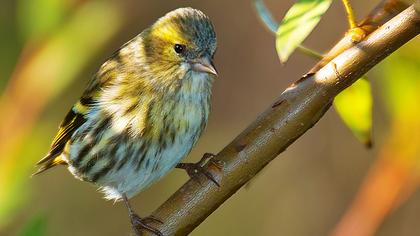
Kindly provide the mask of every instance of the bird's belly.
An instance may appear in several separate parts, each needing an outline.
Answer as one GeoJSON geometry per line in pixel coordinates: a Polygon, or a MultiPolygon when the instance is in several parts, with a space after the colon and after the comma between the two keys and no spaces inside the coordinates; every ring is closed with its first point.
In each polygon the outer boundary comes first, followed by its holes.
{"type": "Polygon", "coordinates": [[[193,120],[189,120],[189,125],[188,129],[181,132],[177,132],[172,136],[162,130],[161,134],[163,138],[157,139],[148,139],[144,137],[134,139],[120,135],[109,129],[101,135],[101,139],[92,145],[88,153],[84,157],[80,157],[83,150],[86,146],[86,139],[90,139],[88,135],[79,141],[75,139],[70,148],[69,163],[69,169],[72,174],[85,181],[92,182],[99,186],[105,193],[105,198],[110,199],[120,199],[122,194],[126,194],[128,198],[132,197],[145,188],[162,177],[188,154],[197,140],[201,133],[203,119],[194,118],[193,120]]]}
{"type": "Polygon", "coordinates": [[[183,134],[185,135],[180,135],[176,138],[174,143],[169,145],[165,148],[160,150],[154,146],[149,147],[150,149],[141,161],[142,156],[133,157],[133,161],[129,164],[105,178],[99,183],[100,185],[111,186],[117,189],[119,193],[125,193],[129,199],[130,198],[162,177],[185,157],[190,151],[194,143],[192,139],[192,134],[183,134]]]}

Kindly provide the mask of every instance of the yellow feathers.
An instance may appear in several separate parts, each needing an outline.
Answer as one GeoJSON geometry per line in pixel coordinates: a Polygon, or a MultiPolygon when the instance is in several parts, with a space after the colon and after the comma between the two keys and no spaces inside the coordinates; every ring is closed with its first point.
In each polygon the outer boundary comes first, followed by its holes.
{"type": "MultiPolygon", "coordinates": [[[[56,165],[60,164],[64,164],[66,163],[60,156],[68,145],[68,142],[75,130],[81,126],[86,120],[83,115],[84,114],[77,113],[72,109],[67,115],[61,125],[58,132],[53,140],[49,153],[42,159],[37,163],[41,166],[38,171],[34,174],[38,174],[56,165]]],[[[80,103],[79,108],[84,107],[80,103]]]]}

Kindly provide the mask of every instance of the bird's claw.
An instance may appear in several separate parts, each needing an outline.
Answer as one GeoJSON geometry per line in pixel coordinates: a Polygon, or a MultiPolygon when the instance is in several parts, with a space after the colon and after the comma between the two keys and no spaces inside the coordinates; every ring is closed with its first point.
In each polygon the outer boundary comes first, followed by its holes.
{"type": "Polygon", "coordinates": [[[221,186],[218,182],[210,172],[203,167],[208,163],[220,170],[222,170],[223,166],[221,162],[214,159],[212,158],[216,155],[209,153],[205,153],[198,163],[180,163],[175,167],[177,168],[184,169],[188,174],[191,178],[197,177],[199,174],[203,174],[205,176],[219,187],[221,186]]]}
{"type": "Polygon", "coordinates": [[[160,220],[152,216],[143,218],[139,217],[137,214],[133,214],[130,216],[133,229],[133,230],[136,236],[141,236],[141,234],[140,230],[143,229],[149,231],[154,234],[158,236],[163,236],[163,235],[160,231],[153,227],[148,224],[153,223],[157,223],[162,224],[164,223],[160,220]]]}
{"type": "Polygon", "coordinates": [[[196,164],[199,164],[202,168],[207,163],[211,164],[211,165],[216,167],[218,170],[222,170],[223,169],[223,165],[222,161],[214,159],[215,155],[211,153],[205,153],[198,163],[196,164]]]}

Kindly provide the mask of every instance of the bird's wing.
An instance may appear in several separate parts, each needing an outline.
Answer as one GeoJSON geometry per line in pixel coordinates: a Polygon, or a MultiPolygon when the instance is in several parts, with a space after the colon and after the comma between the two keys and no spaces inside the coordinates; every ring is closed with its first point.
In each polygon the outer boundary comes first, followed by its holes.
{"type": "Polygon", "coordinates": [[[82,125],[84,124],[86,120],[85,116],[91,108],[91,103],[92,99],[88,95],[84,95],[72,108],[68,113],[61,124],[57,133],[55,137],[52,142],[50,150],[47,155],[38,162],[39,169],[34,175],[42,172],[56,165],[63,164],[67,163],[60,157],[66,145],[75,131],[82,125]]]}
{"type": "Polygon", "coordinates": [[[115,77],[116,72],[121,66],[116,55],[118,55],[117,51],[107,62],[103,64],[97,74],[93,76],[80,100],[75,104],[66,116],[61,124],[57,133],[52,143],[49,153],[37,163],[39,170],[34,175],[38,174],[54,166],[61,164],[67,164],[65,160],[63,160],[61,155],[63,152],[67,144],[76,130],[86,122],[86,115],[96,106],[99,95],[98,91],[106,87],[115,82],[113,80],[115,77]]]}

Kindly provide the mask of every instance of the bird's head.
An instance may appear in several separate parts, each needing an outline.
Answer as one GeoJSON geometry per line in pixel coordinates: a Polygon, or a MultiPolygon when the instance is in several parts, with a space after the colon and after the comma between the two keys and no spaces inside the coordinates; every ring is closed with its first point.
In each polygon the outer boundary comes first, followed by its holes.
{"type": "Polygon", "coordinates": [[[205,14],[198,10],[190,8],[180,8],[166,14],[150,27],[145,33],[143,37],[145,57],[150,67],[153,71],[165,71],[173,76],[165,77],[172,78],[176,77],[181,78],[186,74],[191,72],[208,74],[211,78],[217,76],[217,72],[213,64],[213,58],[217,46],[216,37],[213,26],[209,19],[205,14]]]}

